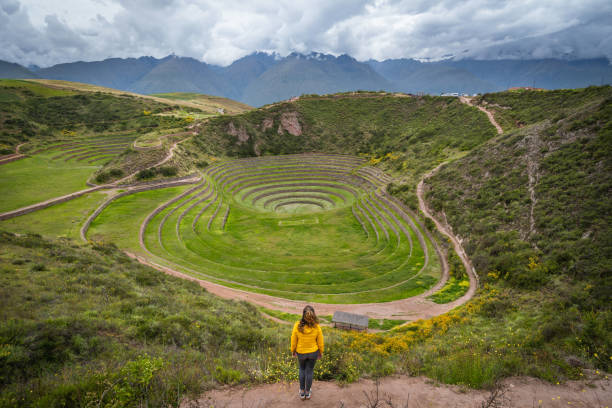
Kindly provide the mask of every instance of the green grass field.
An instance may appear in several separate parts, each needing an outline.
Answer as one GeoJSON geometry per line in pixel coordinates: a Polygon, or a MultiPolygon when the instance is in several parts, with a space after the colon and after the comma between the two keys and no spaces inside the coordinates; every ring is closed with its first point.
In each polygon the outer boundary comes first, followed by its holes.
{"type": "Polygon", "coordinates": [[[0,212],[9,211],[56,197],[87,188],[86,182],[89,177],[99,166],[78,162],[66,162],[52,159],[53,153],[44,153],[2,165],[0,169],[0,194],[4,198],[0,203],[0,212]]]}
{"type": "Polygon", "coordinates": [[[41,210],[17,217],[2,221],[1,224],[2,229],[16,233],[26,233],[39,234],[50,237],[60,236],[70,238],[76,240],[80,239],[79,231],[82,225],[88,216],[106,197],[105,192],[96,192],[82,196],[70,201],[52,206],[41,210]]]}
{"type": "Polygon", "coordinates": [[[86,183],[93,173],[104,164],[128,149],[136,136],[128,132],[123,134],[100,135],[93,137],[79,137],[71,135],[66,135],[64,140],[38,146],[29,157],[2,165],[0,169],[0,193],[4,198],[0,204],[0,212],[9,211],[88,188],[86,183]]]}

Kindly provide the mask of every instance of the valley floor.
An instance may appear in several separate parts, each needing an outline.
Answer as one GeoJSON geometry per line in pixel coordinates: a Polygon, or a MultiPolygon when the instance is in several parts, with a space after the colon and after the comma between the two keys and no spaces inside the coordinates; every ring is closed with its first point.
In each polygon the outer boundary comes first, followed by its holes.
{"type": "Polygon", "coordinates": [[[482,407],[569,407],[607,407],[612,404],[612,386],[608,378],[600,376],[594,377],[588,381],[571,381],[557,386],[531,377],[519,377],[509,378],[503,381],[500,396],[495,400],[497,404],[483,405],[491,396],[491,392],[479,390],[467,390],[456,386],[436,385],[429,379],[422,377],[395,376],[380,379],[377,398],[375,381],[363,380],[343,387],[331,382],[314,382],[312,400],[301,402],[297,396],[298,386],[294,383],[284,383],[270,384],[249,388],[228,388],[211,391],[197,400],[183,403],[184,408],[208,407],[239,408],[260,408],[267,407],[284,408],[304,405],[313,408],[339,408],[376,407],[403,408],[482,407]]]}

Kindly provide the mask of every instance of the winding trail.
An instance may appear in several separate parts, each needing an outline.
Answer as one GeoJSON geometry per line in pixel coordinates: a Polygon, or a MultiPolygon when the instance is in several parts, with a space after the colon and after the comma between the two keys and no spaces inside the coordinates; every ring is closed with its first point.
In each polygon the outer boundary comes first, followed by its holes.
{"type": "Polygon", "coordinates": [[[487,115],[488,118],[491,123],[496,129],[498,134],[502,134],[503,130],[501,126],[496,121],[492,112],[483,107],[478,105],[474,105],[472,102],[472,99],[467,97],[461,96],[460,99],[461,102],[466,104],[470,106],[476,107],[487,115]]]}
{"type": "Polygon", "coordinates": [[[420,210],[425,216],[433,221],[439,232],[449,238],[455,251],[460,258],[468,274],[470,285],[469,289],[464,296],[455,302],[463,300],[461,304],[466,302],[473,297],[477,289],[479,282],[478,276],[471,262],[460,241],[452,232],[452,228],[447,224],[443,224],[436,219],[432,214],[425,201],[424,194],[424,186],[425,180],[435,174],[447,162],[444,162],[426,174],[417,185],[417,196],[420,210]]]}
{"type": "MultiPolygon", "coordinates": [[[[436,285],[420,295],[404,299],[380,303],[346,304],[310,303],[316,308],[318,313],[324,315],[332,314],[336,311],[346,311],[354,313],[365,314],[372,318],[381,319],[403,319],[409,322],[417,320],[430,318],[447,312],[467,302],[475,293],[478,283],[477,276],[468,258],[459,241],[450,230],[437,221],[425,205],[423,194],[423,184],[425,179],[435,173],[439,167],[426,174],[417,187],[417,194],[421,210],[427,217],[432,219],[441,233],[449,237],[466,268],[470,277],[470,288],[464,296],[452,302],[445,304],[437,304],[425,298],[441,288],[448,278],[448,265],[437,244],[432,240],[441,264],[442,269],[441,278],[436,285]]],[[[168,267],[159,264],[150,259],[150,254],[146,257],[128,253],[128,255],[142,263],[171,275],[196,282],[212,293],[223,298],[243,300],[271,309],[296,314],[300,314],[306,302],[287,299],[228,287],[191,276],[168,267]]],[[[132,178],[137,171],[112,183],[93,187],[6,213],[0,215],[0,220],[28,213],[102,189],[111,189],[119,187],[120,183],[132,178]]],[[[90,216],[81,230],[81,238],[86,240],[87,229],[92,220],[107,206],[118,197],[140,191],[142,187],[135,187],[123,193],[113,195],[103,202],[90,216]]],[[[172,159],[177,146],[190,137],[174,142],[165,158],[148,168],[160,166],[172,159]]],[[[151,188],[161,188],[163,183],[151,188]]],[[[394,199],[394,204],[401,205],[394,199]]],[[[196,182],[195,178],[189,182],[196,182]]]]}
{"type": "MultiPolygon", "coordinates": [[[[144,169],[141,169],[130,174],[112,183],[114,185],[118,185],[134,176],[139,172],[143,170],[147,170],[152,168],[161,166],[171,160],[174,156],[174,152],[178,145],[179,144],[189,139],[191,136],[185,138],[175,142],[170,148],[167,155],[160,161],[144,169]]],[[[192,133],[192,135],[196,133],[192,133]]],[[[170,136],[172,135],[167,135],[170,136]]]]}

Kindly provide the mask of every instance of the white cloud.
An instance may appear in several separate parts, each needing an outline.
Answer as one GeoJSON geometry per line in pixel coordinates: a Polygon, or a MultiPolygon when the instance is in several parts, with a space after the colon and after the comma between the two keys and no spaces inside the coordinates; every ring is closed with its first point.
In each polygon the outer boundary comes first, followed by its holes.
{"type": "Polygon", "coordinates": [[[529,57],[545,57],[564,52],[580,57],[590,57],[604,54],[612,58],[609,42],[612,13],[612,4],[607,0],[515,0],[511,2],[488,0],[403,0],[264,0],[244,2],[222,2],[211,0],[21,0],[0,0],[0,59],[29,64],[47,65],[76,60],[96,60],[113,56],[122,57],[148,55],[160,57],[173,53],[203,60],[210,63],[225,65],[256,50],[274,51],[284,55],[294,51],[302,52],[315,51],[337,54],[347,53],[361,60],[409,57],[426,57],[439,58],[448,54],[479,56],[492,56],[490,48],[531,38],[526,43],[533,49],[521,52],[529,57]],[[560,40],[546,34],[569,29],[571,34],[560,40]],[[586,34],[578,34],[580,26],[586,34]]]}

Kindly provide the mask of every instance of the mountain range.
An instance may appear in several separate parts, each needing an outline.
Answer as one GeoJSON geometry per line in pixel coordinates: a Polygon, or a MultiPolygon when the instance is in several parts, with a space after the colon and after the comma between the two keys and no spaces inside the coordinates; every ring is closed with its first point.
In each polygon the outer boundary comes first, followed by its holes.
{"type": "Polygon", "coordinates": [[[398,59],[359,61],[348,55],[336,56],[318,53],[303,54],[295,53],[282,57],[277,54],[257,52],[237,60],[225,67],[213,65],[191,58],[172,55],[159,59],[152,57],[128,58],[111,58],[101,61],[64,63],[45,68],[27,67],[0,60],[0,78],[42,78],[82,82],[145,94],[169,92],[193,92],[228,97],[256,107],[303,94],[320,94],[358,90],[383,90],[396,92],[438,94],[446,92],[471,93],[493,92],[517,86],[531,86],[548,89],[573,88],[612,83],[612,67],[607,58],[581,59],[451,59],[431,62],[412,59],[398,59]]]}

